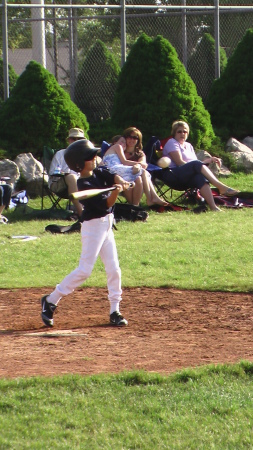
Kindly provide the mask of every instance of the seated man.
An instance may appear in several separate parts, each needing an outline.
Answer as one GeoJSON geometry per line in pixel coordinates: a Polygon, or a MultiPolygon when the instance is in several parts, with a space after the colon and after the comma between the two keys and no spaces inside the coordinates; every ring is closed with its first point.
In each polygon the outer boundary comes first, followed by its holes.
{"type": "Polygon", "coordinates": [[[1,182],[1,178],[0,181],[0,224],[5,224],[9,221],[8,220],[5,216],[1,215],[5,208],[8,208],[11,198],[12,190],[11,186],[7,184],[3,181],[3,183],[1,182]]]}
{"type": "MultiPolygon", "coordinates": [[[[67,185],[69,195],[77,191],[77,179],[79,178],[79,174],[71,170],[66,163],[64,158],[64,154],[66,149],[61,150],[57,151],[53,158],[50,166],[49,175],[49,181],[48,183],[50,188],[54,193],[59,194],[64,190],[67,185]],[[60,177],[54,176],[58,170],[62,173],[64,173],[64,177],[60,177]]],[[[81,139],[85,139],[84,132],[81,128],[73,128],[69,130],[69,134],[67,139],[68,145],[76,141],[81,139]]],[[[73,200],[73,203],[76,209],[77,216],[81,218],[82,211],[82,207],[81,203],[77,200],[73,200]]]]}

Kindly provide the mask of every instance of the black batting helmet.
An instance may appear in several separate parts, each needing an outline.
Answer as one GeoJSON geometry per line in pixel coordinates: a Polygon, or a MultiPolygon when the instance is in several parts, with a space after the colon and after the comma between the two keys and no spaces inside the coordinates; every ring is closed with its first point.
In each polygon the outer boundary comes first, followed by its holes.
{"type": "Polygon", "coordinates": [[[85,161],[92,160],[96,155],[99,149],[95,148],[93,144],[89,140],[85,139],[80,139],[70,144],[65,151],[64,158],[66,162],[70,169],[79,172],[83,169],[85,161]]]}

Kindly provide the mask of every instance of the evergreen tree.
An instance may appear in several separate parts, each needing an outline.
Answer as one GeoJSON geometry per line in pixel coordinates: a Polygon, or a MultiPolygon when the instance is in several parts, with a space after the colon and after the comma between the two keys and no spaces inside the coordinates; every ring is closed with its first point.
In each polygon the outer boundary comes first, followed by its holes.
{"type": "MultiPolygon", "coordinates": [[[[195,51],[191,56],[189,60],[187,68],[188,72],[195,84],[197,88],[198,93],[202,98],[203,101],[205,101],[208,95],[210,89],[215,78],[215,40],[209,33],[205,33],[196,47],[195,51]]],[[[226,51],[222,48],[220,48],[220,73],[222,73],[227,63],[226,51]]]]}
{"type": "Polygon", "coordinates": [[[253,60],[252,56],[253,40],[253,29],[249,29],[237,46],[233,54],[228,60],[227,66],[219,79],[215,80],[211,88],[206,104],[212,118],[212,122],[216,130],[218,135],[225,139],[229,138],[231,135],[237,139],[241,139],[248,135],[253,135],[253,60]]]}
{"type": "Polygon", "coordinates": [[[75,88],[75,101],[78,107],[86,114],[87,118],[90,123],[95,123],[99,121],[108,119],[110,117],[113,103],[114,95],[118,79],[120,68],[113,56],[109,51],[106,46],[101,40],[97,40],[95,44],[92,46],[85,59],[80,73],[78,76],[75,88]]]}
{"type": "Polygon", "coordinates": [[[10,96],[3,104],[0,110],[0,119],[1,123],[0,134],[0,146],[7,151],[8,156],[12,158],[22,152],[31,152],[34,156],[38,156],[42,154],[43,144],[57,149],[66,147],[66,139],[69,129],[73,127],[81,127],[87,136],[89,126],[85,116],[71,100],[69,94],[60,87],[55,78],[51,73],[38,63],[34,61],[30,61],[25,70],[18,79],[15,86],[12,91],[10,96]]]}
{"type": "Polygon", "coordinates": [[[198,95],[195,84],[187,73],[183,65],[178,58],[176,51],[168,41],[159,35],[154,40],[143,33],[133,46],[121,71],[116,92],[112,118],[112,122],[122,129],[128,126],[136,126],[142,131],[145,140],[154,134],[163,139],[170,135],[171,125],[174,120],[181,119],[186,121],[191,128],[190,139],[194,146],[198,147],[202,144],[206,148],[210,147],[214,135],[209,114],[206,110],[201,99],[198,95]]]}

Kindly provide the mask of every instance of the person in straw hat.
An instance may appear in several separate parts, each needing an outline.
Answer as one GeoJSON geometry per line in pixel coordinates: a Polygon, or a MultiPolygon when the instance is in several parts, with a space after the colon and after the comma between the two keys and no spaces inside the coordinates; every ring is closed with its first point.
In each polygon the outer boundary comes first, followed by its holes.
{"type": "MultiPolygon", "coordinates": [[[[64,157],[65,149],[61,149],[55,153],[50,166],[49,175],[49,181],[48,183],[50,188],[54,193],[58,194],[64,190],[67,186],[69,195],[77,191],[77,180],[79,177],[78,173],[70,169],[65,161],[64,157]],[[61,177],[55,175],[60,172],[60,173],[65,175],[61,177]]],[[[81,139],[85,139],[84,131],[80,128],[70,128],[67,139],[68,145],[72,143],[81,139]]],[[[82,211],[82,207],[81,203],[77,200],[73,200],[74,207],[79,218],[81,217],[82,211]]]]}

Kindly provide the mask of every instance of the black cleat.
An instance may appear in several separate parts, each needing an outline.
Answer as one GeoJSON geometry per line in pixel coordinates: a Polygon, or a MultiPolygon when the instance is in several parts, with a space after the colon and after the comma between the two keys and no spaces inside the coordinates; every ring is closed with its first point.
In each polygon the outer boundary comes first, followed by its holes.
{"type": "Polygon", "coordinates": [[[116,326],[124,326],[128,325],[128,321],[124,318],[123,317],[119,312],[115,311],[110,316],[110,324],[116,326]]]}
{"type": "Polygon", "coordinates": [[[57,307],[56,305],[47,302],[47,295],[46,295],[42,297],[41,301],[42,311],[41,316],[43,321],[45,325],[49,327],[53,327],[53,316],[54,312],[57,307]]]}

